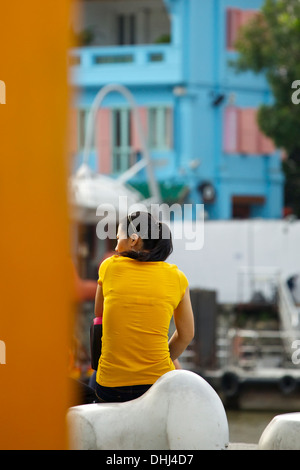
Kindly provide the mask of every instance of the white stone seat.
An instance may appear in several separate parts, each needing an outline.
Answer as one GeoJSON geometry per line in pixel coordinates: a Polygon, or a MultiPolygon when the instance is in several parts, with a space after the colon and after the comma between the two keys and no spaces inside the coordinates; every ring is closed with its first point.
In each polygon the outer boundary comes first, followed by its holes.
{"type": "Polygon", "coordinates": [[[287,413],[275,416],[262,433],[258,445],[259,450],[300,450],[300,415],[299,411],[294,413],[287,413]]]}
{"type": "Polygon", "coordinates": [[[69,409],[67,418],[70,438],[70,449],[75,450],[211,450],[222,450],[227,448],[229,441],[229,435],[227,417],[222,403],[216,392],[205,380],[195,373],[184,370],[174,370],[164,375],[142,396],[132,401],[121,403],[112,403],[92,404],[76,406],[69,409]]]}

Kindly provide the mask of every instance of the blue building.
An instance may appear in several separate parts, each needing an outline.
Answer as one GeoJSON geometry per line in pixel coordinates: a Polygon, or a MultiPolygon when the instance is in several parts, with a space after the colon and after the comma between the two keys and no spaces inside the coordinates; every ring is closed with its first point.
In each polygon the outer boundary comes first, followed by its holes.
{"type": "MultiPolygon", "coordinates": [[[[261,6],[262,0],[88,0],[81,2],[83,14],[80,25],[74,21],[75,34],[83,31],[90,42],[70,51],[71,81],[74,92],[74,131],[73,152],[77,166],[82,160],[82,156],[87,116],[93,100],[101,88],[115,82],[128,88],[138,104],[141,121],[145,131],[157,181],[164,201],[170,204],[174,202],[199,204],[204,203],[208,220],[257,217],[266,218],[281,218],[283,206],[283,177],[280,153],[266,137],[260,133],[256,121],[257,106],[273,100],[265,78],[251,73],[236,74],[228,62],[235,57],[234,43],[239,27],[254,16],[261,6]]],[[[102,173],[117,176],[135,163],[140,157],[141,148],[128,102],[119,93],[110,93],[105,98],[97,116],[95,139],[89,162],[92,168],[102,173]]],[[[142,170],[129,182],[147,196],[148,192],[146,172],[142,170]]]]}

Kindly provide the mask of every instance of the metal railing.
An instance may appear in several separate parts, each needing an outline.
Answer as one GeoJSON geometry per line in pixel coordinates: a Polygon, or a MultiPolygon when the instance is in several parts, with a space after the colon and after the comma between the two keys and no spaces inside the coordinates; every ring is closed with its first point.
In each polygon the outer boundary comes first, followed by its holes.
{"type": "Polygon", "coordinates": [[[217,355],[220,368],[233,367],[238,367],[244,369],[251,370],[259,368],[273,368],[285,366],[289,366],[293,367],[292,358],[292,344],[290,341],[290,332],[286,331],[268,330],[252,330],[233,328],[219,332],[219,337],[217,343],[217,355]],[[286,348],[289,344],[289,349],[286,348]]]}

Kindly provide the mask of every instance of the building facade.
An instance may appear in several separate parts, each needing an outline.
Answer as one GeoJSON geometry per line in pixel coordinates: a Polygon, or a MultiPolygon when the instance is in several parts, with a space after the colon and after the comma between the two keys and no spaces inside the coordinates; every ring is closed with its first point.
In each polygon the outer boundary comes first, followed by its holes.
{"type": "MultiPolygon", "coordinates": [[[[70,51],[70,79],[74,92],[72,127],[73,131],[72,149],[76,169],[82,160],[88,112],[97,93],[107,84],[120,84],[130,90],[138,106],[140,118],[146,137],[163,200],[170,204],[177,202],[181,203],[204,204],[207,220],[260,217],[267,219],[282,218],[284,182],[279,151],[274,148],[273,143],[259,131],[256,121],[257,107],[263,103],[273,100],[265,78],[251,73],[236,74],[228,62],[235,58],[234,42],[239,28],[259,11],[263,0],[86,0],[81,2],[82,12],[80,23],[73,22],[74,34],[81,37],[82,45],[70,51]]],[[[89,164],[95,171],[113,176],[119,176],[141,158],[141,148],[132,111],[123,95],[111,92],[105,98],[97,114],[93,147],[89,157],[89,164]]],[[[147,197],[149,193],[146,171],[142,170],[129,181],[147,197]]]]}

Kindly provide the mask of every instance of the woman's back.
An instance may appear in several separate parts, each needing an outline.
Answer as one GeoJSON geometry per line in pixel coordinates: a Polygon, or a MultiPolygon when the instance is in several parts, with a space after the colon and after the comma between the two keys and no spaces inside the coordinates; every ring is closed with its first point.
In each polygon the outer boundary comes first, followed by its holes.
{"type": "Polygon", "coordinates": [[[168,347],[168,339],[169,325],[174,311],[185,293],[188,283],[186,277],[176,266],[162,261],[146,262],[137,261],[127,257],[117,255],[105,260],[101,265],[99,271],[99,282],[102,286],[104,301],[102,351],[97,374],[97,382],[109,387],[144,384],[152,384],[163,374],[174,369],[168,347]]]}

